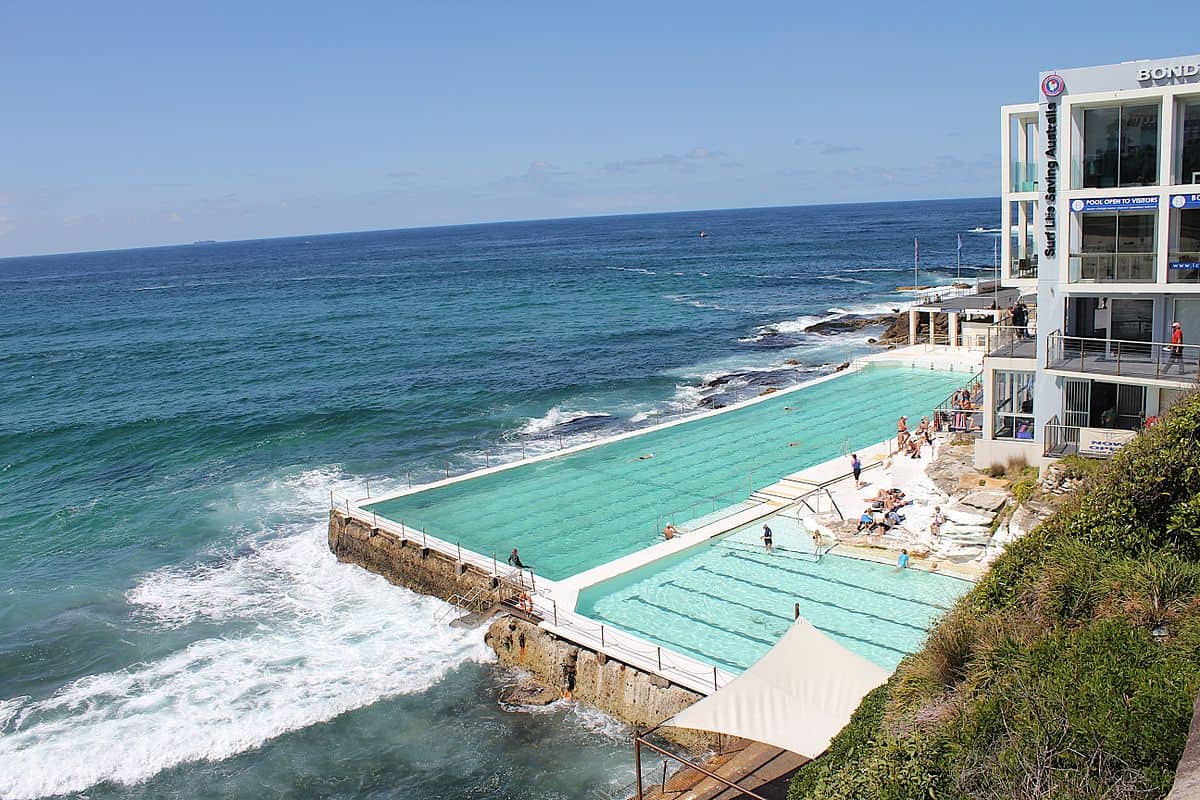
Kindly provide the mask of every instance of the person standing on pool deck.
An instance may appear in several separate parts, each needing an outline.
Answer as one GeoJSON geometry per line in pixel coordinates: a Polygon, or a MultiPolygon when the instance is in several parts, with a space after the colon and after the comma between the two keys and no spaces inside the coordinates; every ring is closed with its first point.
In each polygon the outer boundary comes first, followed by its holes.
{"type": "Polygon", "coordinates": [[[861,463],[856,453],[852,453],[851,458],[851,466],[854,479],[856,484],[856,488],[861,488],[862,484],[860,480],[861,470],[861,463]]]}
{"type": "Polygon", "coordinates": [[[764,524],[763,527],[763,532],[761,537],[764,543],[767,553],[773,552],[773,533],[769,526],[764,524]]]}
{"type": "Polygon", "coordinates": [[[897,562],[898,569],[907,569],[909,565],[909,555],[907,549],[902,549],[902,550],[897,562]]]}

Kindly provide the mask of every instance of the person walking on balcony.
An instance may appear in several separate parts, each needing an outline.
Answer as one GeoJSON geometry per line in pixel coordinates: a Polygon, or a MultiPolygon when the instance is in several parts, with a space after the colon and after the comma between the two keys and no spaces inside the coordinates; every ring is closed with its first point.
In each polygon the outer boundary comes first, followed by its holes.
{"type": "Polygon", "coordinates": [[[1181,326],[1179,321],[1172,322],[1172,329],[1170,353],[1169,369],[1172,364],[1178,365],[1182,373],[1183,337],[1181,326]]]}

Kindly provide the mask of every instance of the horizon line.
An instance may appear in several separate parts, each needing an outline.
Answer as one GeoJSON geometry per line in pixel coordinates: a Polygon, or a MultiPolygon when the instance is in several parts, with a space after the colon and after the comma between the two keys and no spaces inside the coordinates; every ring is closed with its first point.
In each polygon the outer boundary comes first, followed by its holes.
{"type": "Polygon", "coordinates": [[[899,200],[848,201],[736,207],[679,209],[666,211],[612,212],[574,216],[537,217],[533,218],[481,220],[470,222],[360,229],[314,233],[283,234],[242,239],[220,239],[108,248],[34,253],[0,256],[0,263],[11,260],[45,258],[199,246],[202,242],[208,244],[238,244],[314,237],[319,238],[350,235],[404,231],[417,231],[497,225],[663,215],[799,208],[813,208],[858,205],[877,205],[964,200],[1001,200],[998,196],[970,196],[918,198],[899,200]]]}

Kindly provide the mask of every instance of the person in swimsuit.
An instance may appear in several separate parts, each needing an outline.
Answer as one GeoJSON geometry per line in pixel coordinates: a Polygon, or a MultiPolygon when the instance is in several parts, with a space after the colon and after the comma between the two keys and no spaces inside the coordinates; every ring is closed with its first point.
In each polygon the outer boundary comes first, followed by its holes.
{"type": "Polygon", "coordinates": [[[851,454],[851,466],[854,479],[856,484],[856,488],[861,488],[862,484],[860,478],[862,466],[860,461],[856,453],[851,454]]]}

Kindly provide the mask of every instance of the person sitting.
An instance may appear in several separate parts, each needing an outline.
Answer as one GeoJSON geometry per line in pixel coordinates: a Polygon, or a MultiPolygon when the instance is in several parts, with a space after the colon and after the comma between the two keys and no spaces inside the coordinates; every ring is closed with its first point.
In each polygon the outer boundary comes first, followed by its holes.
{"type": "Polygon", "coordinates": [[[940,538],[942,528],[946,521],[946,517],[939,506],[935,506],[934,513],[932,516],[930,524],[930,533],[934,539],[940,538]]]}
{"type": "Polygon", "coordinates": [[[681,533],[672,523],[668,523],[663,530],[663,535],[666,540],[670,540],[681,533]]]}
{"type": "Polygon", "coordinates": [[[861,515],[856,530],[856,534],[861,533],[865,528],[869,534],[878,526],[871,509],[867,508],[861,515]]]}

